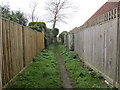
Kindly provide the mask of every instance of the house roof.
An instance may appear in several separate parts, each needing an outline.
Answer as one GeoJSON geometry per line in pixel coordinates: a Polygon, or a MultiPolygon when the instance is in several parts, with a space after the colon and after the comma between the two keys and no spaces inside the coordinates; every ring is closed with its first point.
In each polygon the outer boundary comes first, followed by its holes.
{"type": "Polygon", "coordinates": [[[106,2],[95,14],[90,17],[87,21],[91,20],[103,14],[104,14],[109,11],[118,7],[119,4],[120,6],[120,2],[106,2]]]}

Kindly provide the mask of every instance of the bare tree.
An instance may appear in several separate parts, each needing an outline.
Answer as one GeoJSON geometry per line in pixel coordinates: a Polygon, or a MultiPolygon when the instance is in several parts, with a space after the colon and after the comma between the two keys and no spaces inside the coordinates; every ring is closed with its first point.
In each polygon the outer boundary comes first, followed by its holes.
{"type": "Polygon", "coordinates": [[[68,0],[48,0],[50,1],[46,2],[46,9],[48,12],[49,17],[47,18],[49,18],[48,21],[49,22],[53,24],[52,27],[55,28],[57,23],[62,22],[66,23],[67,13],[68,13],[67,10],[68,12],[71,8],[70,3],[69,4],[68,0]]]}
{"type": "Polygon", "coordinates": [[[33,23],[35,19],[35,11],[37,6],[37,2],[33,1],[30,3],[31,15],[30,17],[32,20],[33,23]]]}

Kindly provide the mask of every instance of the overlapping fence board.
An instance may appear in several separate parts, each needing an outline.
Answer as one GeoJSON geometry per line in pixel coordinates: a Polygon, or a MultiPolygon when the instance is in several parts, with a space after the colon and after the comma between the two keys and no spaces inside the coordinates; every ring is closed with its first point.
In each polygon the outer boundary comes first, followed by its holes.
{"type": "Polygon", "coordinates": [[[25,67],[29,64],[30,64],[34,56],[38,54],[40,51],[44,49],[44,33],[42,32],[38,32],[34,30],[28,28],[20,25],[14,22],[12,22],[2,18],[0,18],[0,89],[5,85],[13,78],[25,67]],[[1,78],[2,75],[2,80],[1,78]]]}

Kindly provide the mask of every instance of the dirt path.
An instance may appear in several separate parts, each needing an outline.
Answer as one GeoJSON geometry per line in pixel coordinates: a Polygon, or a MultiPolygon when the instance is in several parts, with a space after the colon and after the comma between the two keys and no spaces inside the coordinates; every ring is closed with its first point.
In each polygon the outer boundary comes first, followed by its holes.
{"type": "Polygon", "coordinates": [[[56,58],[58,61],[60,72],[61,75],[60,75],[63,82],[63,87],[66,88],[72,88],[70,80],[67,73],[66,69],[64,65],[64,61],[62,57],[61,57],[59,53],[58,46],[59,45],[55,44],[55,54],[56,58]]]}

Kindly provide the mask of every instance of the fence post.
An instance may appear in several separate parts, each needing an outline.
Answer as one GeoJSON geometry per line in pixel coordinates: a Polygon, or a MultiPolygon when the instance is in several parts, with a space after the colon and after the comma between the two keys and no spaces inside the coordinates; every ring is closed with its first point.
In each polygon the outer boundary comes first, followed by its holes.
{"type": "Polygon", "coordinates": [[[25,33],[23,25],[22,27],[22,38],[23,50],[23,67],[27,66],[26,65],[25,56],[25,51],[26,53],[25,48],[25,34],[24,36],[25,33]]]}
{"type": "Polygon", "coordinates": [[[118,65],[117,63],[118,67],[118,70],[117,68],[118,72],[118,85],[119,83],[118,87],[120,90],[120,29],[119,31],[120,27],[120,6],[118,6],[118,65]]]}
{"type": "Polygon", "coordinates": [[[118,87],[120,90],[120,29],[119,31],[120,27],[120,18],[119,20],[120,16],[119,18],[120,14],[120,7],[118,5],[117,16],[117,77],[118,87]]]}
{"type": "Polygon", "coordinates": [[[2,53],[2,18],[0,18],[0,90],[2,89],[2,56],[3,58],[2,53]]]}

